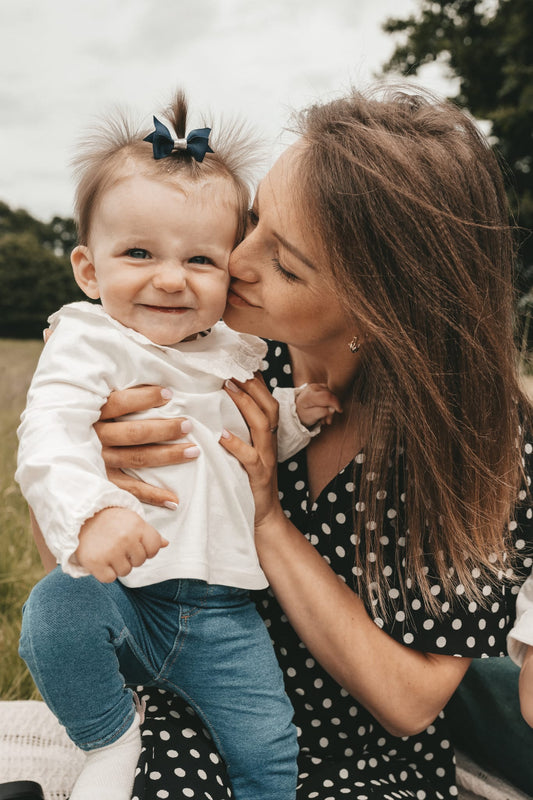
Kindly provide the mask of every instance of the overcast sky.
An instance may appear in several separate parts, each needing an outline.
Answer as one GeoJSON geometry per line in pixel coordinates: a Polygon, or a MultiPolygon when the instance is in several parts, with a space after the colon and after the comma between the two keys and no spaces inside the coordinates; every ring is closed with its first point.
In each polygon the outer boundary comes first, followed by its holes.
{"type": "MultiPolygon", "coordinates": [[[[419,7],[419,0],[187,0],[0,0],[0,75],[0,199],[15,207],[21,207],[47,222],[53,215],[71,216],[72,186],[69,164],[79,134],[112,105],[125,105],[147,124],[178,86],[185,88],[193,108],[247,118],[273,145],[273,152],[280,147],[279,134],[291,111],[314,100],[334,96],[351,86],[367,85],[393,50],[394,40],[380,30],[387,16],[405,16],[419,7]]],[[[447,85],[435,69],[423,80],[433,88],[445,93],[447,85]]]]}

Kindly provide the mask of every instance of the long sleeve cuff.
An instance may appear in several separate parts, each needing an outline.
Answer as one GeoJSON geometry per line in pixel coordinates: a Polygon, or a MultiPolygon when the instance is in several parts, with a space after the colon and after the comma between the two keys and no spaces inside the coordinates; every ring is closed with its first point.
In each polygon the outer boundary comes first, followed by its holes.
{"type": "Polygon", "coordinates": [[[298,388],[286,388],[276,387],[273,391],[273,396],[277,401],[279,405],[278,455],[278,461],[283,462],[308,445],[312,438],[320,433],[321,427],[320,422],[310,429],[303,425],[298,416],[296,406],[296,399],[298,388]]]}

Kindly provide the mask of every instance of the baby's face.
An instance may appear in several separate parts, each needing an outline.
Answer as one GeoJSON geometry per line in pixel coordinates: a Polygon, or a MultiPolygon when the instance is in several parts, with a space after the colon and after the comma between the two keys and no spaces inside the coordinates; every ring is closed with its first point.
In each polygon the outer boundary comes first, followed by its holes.
{"type": "Polygon", "coordinates": [[[228,263],[237,232],[237,207],[235,191],[229,181],[217,176],[201,182],[163,182],[140,175],[134,175],[121,180],[106,191],[94,211],[87,252],[93,265],[96,289],[93,297],[99,296],[105,310],[121,323],[143,334],[153,342],[164,345],[174,344],[210,327],[218,321],[224,311],[229,280],[228,263]]]}

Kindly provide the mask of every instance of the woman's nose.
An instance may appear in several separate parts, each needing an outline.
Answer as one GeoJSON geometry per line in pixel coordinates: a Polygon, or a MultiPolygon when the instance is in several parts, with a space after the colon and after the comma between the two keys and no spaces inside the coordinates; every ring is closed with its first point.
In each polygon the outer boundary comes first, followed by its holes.
{"type": "Polygon", "coordinates": [[[247,282],[254,282],[257,280],[256,255],[254,256],[254,248],[252,240],[253,234],[248,234],[240,244],[231,252],[228,265],[230,277],[247,282]]]}
{"type": "Polygon", "coordinates": [[[152,278],[152,283],[155,288],[169,293],[181,291],[186,287],[187,280],[186,277],[186,270],[180,265],[171,264],[160,267],[152,278]]]}

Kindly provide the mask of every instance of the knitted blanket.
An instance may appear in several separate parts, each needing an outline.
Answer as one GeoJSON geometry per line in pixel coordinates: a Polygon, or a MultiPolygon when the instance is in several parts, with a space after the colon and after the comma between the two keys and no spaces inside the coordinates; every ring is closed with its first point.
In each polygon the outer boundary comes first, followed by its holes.
{"type": "MultiPolygon", "coordinates": [[[[0,783],[18,780],[32,780],[40,783],[43,788],[45,800],[67,800],[71,788],[83,764],[85,756],[70,740],[46,705],[40,701],[0,701],[0,783]]],[[[486,772],[459,753],[457,759],[457,779],[459,787],[459,797],[469,800],[528,800],[528,797],[501,779],[486,772]]]]}

